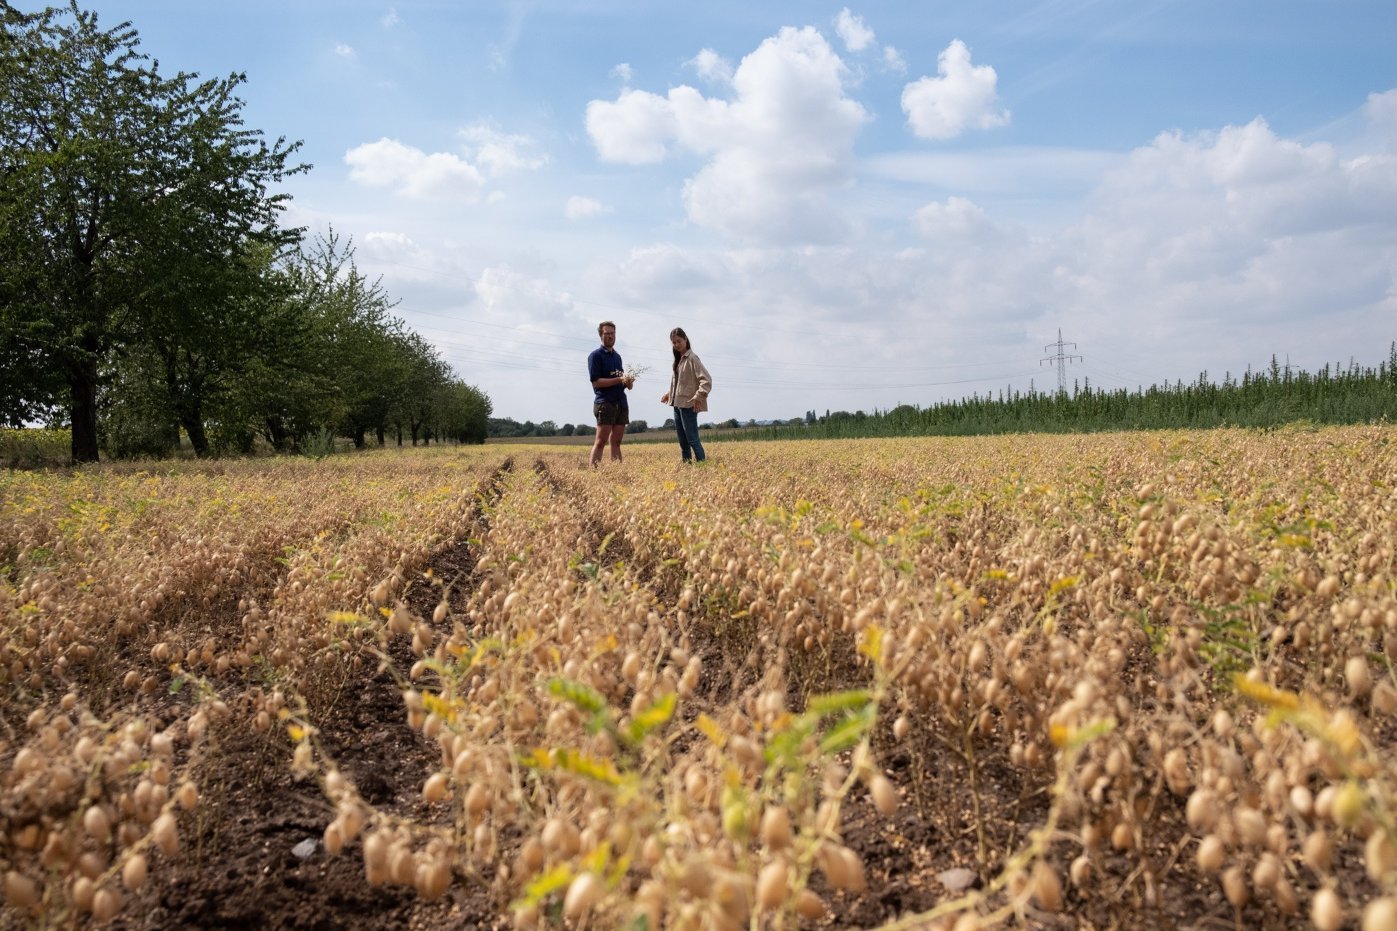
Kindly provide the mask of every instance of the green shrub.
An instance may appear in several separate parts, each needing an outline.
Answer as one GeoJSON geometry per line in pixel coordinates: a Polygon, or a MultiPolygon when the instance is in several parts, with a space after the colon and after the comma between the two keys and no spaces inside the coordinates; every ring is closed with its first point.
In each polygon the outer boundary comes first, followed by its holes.
{"type": "Polygon", "coordinates": [[[70,462],[71,450],[71,431],[65,429],[11,428],[0,428],[0,463],[7,467],[24,467],[29,468],[47,465],[66,465],[70,462]]]}

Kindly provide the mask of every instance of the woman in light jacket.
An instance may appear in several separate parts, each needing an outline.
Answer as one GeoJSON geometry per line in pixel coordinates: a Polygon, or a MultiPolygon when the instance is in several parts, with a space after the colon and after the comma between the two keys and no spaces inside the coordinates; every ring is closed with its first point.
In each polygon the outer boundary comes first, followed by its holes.
{"type": "Polygon", "coordinates": [[[673,374],[669,391],[662,396],[661,403],[673,405],[674,421],[684,463],[705,460],[705,453],[700,438],[697,421],[697,414],[708,410],[707,399],[712,386],[711,376],[699,358],[692,350],[687,336],[682,328],[675,327],[669,335],[674,355],[673,374]]]}

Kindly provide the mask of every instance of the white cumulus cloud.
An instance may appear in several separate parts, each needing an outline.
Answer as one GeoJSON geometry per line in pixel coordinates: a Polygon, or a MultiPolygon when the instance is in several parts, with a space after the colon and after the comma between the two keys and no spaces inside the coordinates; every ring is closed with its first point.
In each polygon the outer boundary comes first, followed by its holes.
{"type": "Polygon", "coordinates": [[[955,39],[938,56],[938,77],[923,77],[905,86],[901,99],[902,107],[907,116],[909,125],[918,137],[928,139],[951,139],[970,129],[988,129],[1008,124],[1010,113],[998,106],[997,75],[993,67],[972,65],[970,51],[963,41],[955,39]]]}
{"type": "Polygon", "coordinates": [[[688,85],[672,88],[666,96],[628,89],[614,101],[592,101],[587,107],[587,129],[602,160],[640,164],[660,161],[673,151],[687,151],[708,157],[708,162],[684,186],[685,203],[690,221],[740,240],[787,242],[828,238],[843,228],[843,218],[831,206],[830,197],[851,181],[854,139],[868,116],[863,107],[845,94],[846,66],[818,30],[785,27],[744,58],[733,75],[731,99],[709,98],[688,85]]]}
{"type": "Polygon", "coordinates": [[[1364,114],[1369,125],[1384,142],[1389,151],[1397,151],[1397,88],[1386,92],[1370,94],[1364,106],[1364,114]]]}
{"type": "Polygon", "coordinates": [[[864,50],[875,42],[875,33],[871,28],[867,27],[862,17],[853,14],[846,6],[839,13],[836,18],[836,31],[848,50],[856,53],[864,50]]]}
{"type": "Polygon", "coordinates": [[[546,156],[530,153],[535,144],[529,136],[506,133],[487,122],[480,122],[461,129],[459,134],[476,165],[493,176],[513,171],[538,169],[548,162],[546,156]]]}
{"type": "Polygon", "coordinates": [[[613,101],[593,100],[587,105],[585,118],[587,130],[603,161],[637,164],[653,163],[663,160],[676,133],[674,114],[668,100],[652,93],[626,89],[613,101]]]}
{"type": "Polygon", "coordinates": [[[594,199],[582,196],[575,195],[568,198],[564,211],[567,218],[574,221],[588,218],[609,212],[611,208],[594,199]]]}
{"type": "Polygon", "coordinates": [[[343,158],[350,169],[350,180],[372,187],[388,187],[405,196],[418,199],[439,198],[471,201],[477,197],[483,184],[483,177],[476,167],[453,153],[429,153],[386,137],[375,142],[362,144],[347,152],[343,158]]]}
{"type": "Polygon", "coordinates": [[[411,237],[402,232],[370,231],[362,237],[362,251],[365,258],[371,260],[401,261],[407,258],[412,258],[422,254],[421,248],[411,237]]]}
{"type": "Polygon", "coordinates": [[[335,47],[335,52],[339,57],[351,58],[356,55],[355,49],[350,45],[343,43],[337,43],[335,47]]]}
{"type": "Polygon", "coordinates": [[[953,195],[944,202],[933,202],[918,209],[914,215],[914,224],[921,234],[929,239],[962,238],[982,235],[992,231],[993,225],[984,210],[971,200],[953,195]]]}
{"type": "Polygon", "coordinates": [[[712,49],[704,48],[688,63],[700,77],[711,82],[726,84],[732,81],[733,73],[732,64],[712,49]]]}

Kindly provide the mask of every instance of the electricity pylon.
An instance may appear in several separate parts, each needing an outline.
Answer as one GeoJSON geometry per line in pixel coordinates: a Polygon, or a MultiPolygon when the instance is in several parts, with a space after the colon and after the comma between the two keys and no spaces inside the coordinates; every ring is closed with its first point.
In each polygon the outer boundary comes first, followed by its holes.
{"type": "Polygon", "coordinates": [[[1065,365],[1073,360],[1083,361],[1083,356],[1064,353],[1065,348],[1069,346],[1073,349],[1077,348],[1076,343],[1064,343],[1061,332],[1059,327],[1057,343],[1045,345],[1045,352],[1051,352],[1055,350],[1054,354],[1040,360],[1040,366],[1045,363],[1056,363],[1058,379],[1058,393],[1066,394],[1066,376],[1065,365]]]}

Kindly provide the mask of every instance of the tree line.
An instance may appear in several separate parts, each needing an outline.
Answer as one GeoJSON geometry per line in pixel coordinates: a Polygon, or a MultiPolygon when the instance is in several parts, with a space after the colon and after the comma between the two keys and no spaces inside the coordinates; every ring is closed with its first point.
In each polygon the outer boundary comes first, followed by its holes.
{"type": "Polygon", "coordinates": [[[197,455],[248,452],[259,440],[275,450],[294,451],[338,434],[355,442],[485,441],[491,405],[488,395],[454,375],[435,348],[391,313],[395,302],[356,269],[353,247],[331,232],[308,240],[305,229],[282,224],[288,196],[275,190],[285,179],[311,169],[293,159],[301,144],[245,128],[237,90],[245,74],[210,80],[185,71],[167,78],[139,47],[139,34],[128,22],[106,30],[75,2],[27,15],[0,1],[0,366],[0,425],[68,424],[73,461],[168,452],[185,436],[197,455]]]}
{"type": "MultiPolygon", "coordinates": [[[[595,426],[586,423],[558,425],[555,421],[549,420],[537,423],[529,420],[520,422],[508,417],[495,418],[491,417],[488,422],[488,436],[492,438],[506,438],[592,436],[595,432],[595,426]]],[[[631,420],[627,427],[627,434],[644,433],[650,429],[645,420],[631,420]]],[[[673,428],[673,419],[665,422],[666,428],[673,428]]]]}
{"type": "Polygon", "coordinates": [[[492,438],[509,438],[530,437],[581,436],[594,434],[595,430],[593,426],[584,423],[580,424],[565,423],[560,426],[555,421],[549,420],[537,423],[529,420],[520,422],[508,417],[490,417],[488,423],[488,436],[492,438]]]}
{"type": "Polygon", "coordinates": [[[1238,380],[1229,373],[1216,383],[1204,371],[1191,384],[1180,381],[1146,388],[1105,390],[1077,381],[1070,391],[1008,390],[925,406],[903,404],[886,411],[836,411],[818,415],[813,410],[783,426],[750,427],[726,436],[730,439],[838,438],[932,435],[978,435],[1019,432],[1080,432],[1161,429],[1203,429],[1230,426],[1268,429],[1291,423],[1346,424],[1397,422],[1397,341],[1392,342],[1388,359],[1375,366],[1327,365],[1312,373],[1281,364],[1273,357],[1268,370],[1246,373],[1238,380]]]}

